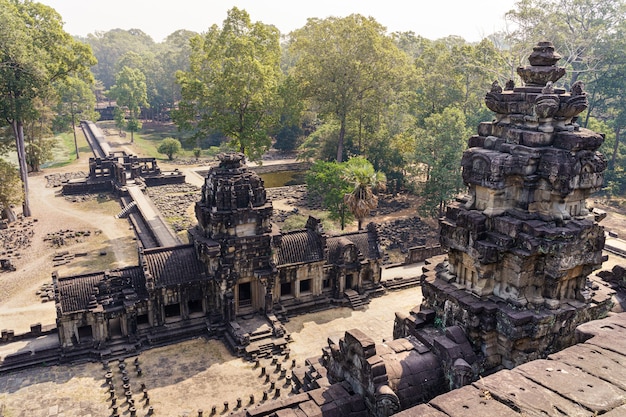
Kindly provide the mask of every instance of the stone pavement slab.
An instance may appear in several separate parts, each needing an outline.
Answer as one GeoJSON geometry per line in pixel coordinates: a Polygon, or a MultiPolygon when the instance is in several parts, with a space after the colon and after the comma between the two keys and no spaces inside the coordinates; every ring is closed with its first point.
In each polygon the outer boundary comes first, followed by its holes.
{"type": "Polygon", "coordinates": [[[587,343],[570,347],[560,352],[550,355],[548,359],[559,361],[581,369],[587,373],[609,382],[614,385],[626,391],[626,357],[611,351],[587,343]]]}
{"type": "Polygon", "coordinates": [[[511,372],[518,373],[535,382],[573,401],[594,412],[603,413],[622,405],[626,397],[626,393],[613,385],[594,376],[588,374],[579,369],[558,361],[542,360],[536,360],[519,366],[511,372]]]}
{"type": "Polygon", "coordinates": [[[441,412],[433,408],[427,404],[422,404],[411,408],[407,410],[402,411],[393,415],[393,417],[448,417],[448,415],[441,412]]]}
{"type": "Polygon", "coordinates": [[[624,405],[611,411],[603,415],[603,417],[621,417],[626,416],[626,405],[624,405]]]}
{"type": "Polygon", "coordinates": [[[470,416],[481,417],[500,417],[505,416],[509,417],[520,416],[517,412],[487,395],[472,385],[468,385],[452,392],[453,395],[449,394],[445,394],[437,397],[430,402],[431,405],[447,414],[451,417],[466,417],[470,416]]]}
{"type": "Polygon", "coordinates": [[[522,415],[529,417],[588,417],[591,413],[579,405],[549,390],[517,373],[507,370],[503,370],[477,381],[473,385],[477,388],[486,392],[499,401],[508,404],[512,404],[521,411],[522,415]]]}

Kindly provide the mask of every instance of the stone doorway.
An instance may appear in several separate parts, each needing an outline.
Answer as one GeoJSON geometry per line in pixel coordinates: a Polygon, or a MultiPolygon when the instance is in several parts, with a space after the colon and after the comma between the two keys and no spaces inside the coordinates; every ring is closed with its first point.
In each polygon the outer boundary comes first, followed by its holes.
{"type": "Polygon", "coordinates": [[[344,290],[347,289],[352,289],[354,284],[354,274],[347,274],[345,277],[345,286],[344,290]]]}
{"type": "Polygon", "coordinates": [[[108,322],[109,322],[109,334],[110,338],[115,338],[122,337],[121,321],[120,317],[115,317],[117,318],[110,318],[108,322]]]}
{"type": "Polygon", "coordinates": [[[252,306],[252,295],[251,282],[243,283],[238,284],[238,306],[240,309],[247,308],[252,306]]]}

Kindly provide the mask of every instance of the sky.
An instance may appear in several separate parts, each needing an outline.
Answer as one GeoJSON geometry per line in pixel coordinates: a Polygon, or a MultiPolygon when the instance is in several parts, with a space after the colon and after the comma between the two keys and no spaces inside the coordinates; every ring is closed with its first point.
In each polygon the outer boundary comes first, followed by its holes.
{"type": "Polygon", "coordinates": [[[137,28],[148,34],[157,42],[163,41],[166,36],[179,29],[186,29],[203,33],[213,24],[221,25],[229,9],[235,6],[248,12],[252,20],[274,25],[284,34],[305,25],[307,18],[314,17],[323,19],[330,16],[341,17],[356,13],[372,17],[387,28],[388,32],[410,31],[432,40],[451,35],[458,35],[470,42],[476,42],[494,32],[505,28],[504,14],[513,8],[517,0],[323,0],[302,1],[293,0],[167,0],[37,0],[50,6],[60,13],[65,23],[64,29],[72,35],[85,36],[90,33],[118,28],[125,29],[137,28]]]}

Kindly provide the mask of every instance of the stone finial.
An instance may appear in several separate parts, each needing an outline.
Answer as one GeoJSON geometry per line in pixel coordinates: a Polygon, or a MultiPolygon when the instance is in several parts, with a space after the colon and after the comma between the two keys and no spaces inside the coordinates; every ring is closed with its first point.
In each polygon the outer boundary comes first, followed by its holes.
{"type": "Polygon", "coordinates": [[[237,167],[242,166],[245,162],[245,155],[240,152],[225,152],[217,155],[218,160],[220,161],[220,167],[237,167]]]}
{"type": "Polygon", "coordinates": [[[493,81],[490,92],[498,94],[503,92],[502,88],[497,80],[493,81]]]}
{"type": "Polygon", "coordinates": [[[513,91],[515,87],[515,83],[514,80],[510,79],[506,82],[504,90],[505,89],[507,91],[513,91]]]}
{"type": "Polygon", "coordinates": [[[565,68],[556,66],[555,63],[563,57],[554,51],[554,47],[551,42],[540,42],[533,49],[533,51],[529,57],[530,66],[520,67],[517,68],[517,73],[524,81],[527,86],[544,86],[549,82],[555,82],[565,75],[565,68]]]}
{"type": "Polygon", "coordinates": [[[554,88],[553,83],[552,81],[548,81],[546,85],[542,90],[542,94],[554,94],[554,88]]]}
{"type": "Polygon", "coordinates": [[[529,63],[533,66],[553,66],[563,57],[556,52],[552,42],[545,41],[543,42],[539,42],[534,48],[533,46],[533,51],[529,57],[529,63]]]}
{"type": "Polygon", "coordinates": [[[584,84],[583,82],[579,80],[572,84],[570,91],[571,95],[572,96],[576,96],[585,95],[584,88],[584,84]]]}

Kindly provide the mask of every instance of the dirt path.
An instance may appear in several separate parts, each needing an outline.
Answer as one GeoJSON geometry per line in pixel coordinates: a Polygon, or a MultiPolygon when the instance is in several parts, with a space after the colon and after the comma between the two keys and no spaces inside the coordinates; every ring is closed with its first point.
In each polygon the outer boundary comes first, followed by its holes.
{"type": "MultiPolygon", "coordinates": [[[[95,204],[73,203],[58,195],[58,189],[47,188],[45,176],[54,172],[85,171],[87,161],[86,157],[70,166],[59,169],[52,169],[29,177],[30,197],[33,225],[33,234],[30,247],[22,250],[20,258],[15,261],[17,271],[0,273],[0,328],[12,329],[17,333],[29,330],[31,324],[40,323],[46,325],[55,323],[56,314],[53,302],[42,303],[36,292],[43,284],[51,282],[51,274],[56,268],[61,276],[83,272],[88,269],[98,269],[99,263],[106,262],[113,268],[137,263],[137,256],[134,244],[134,235],[126,219],[116,219],[111,215],[104,215],[95,204]],[[92,236],[83,242],[72,242],[66,246],[54,247],[44,240],[46,235],[68,229],[93,231],[92,236]],[[79,252],[88,254],[65,266],[54,268],[52,257],[60,251],[79,252]],[[110,253],[107,257],[100,254],[105,252],[110,253]]],[[[111,201],[106,205],[109,212],[117,205],[111,201]]]]}

